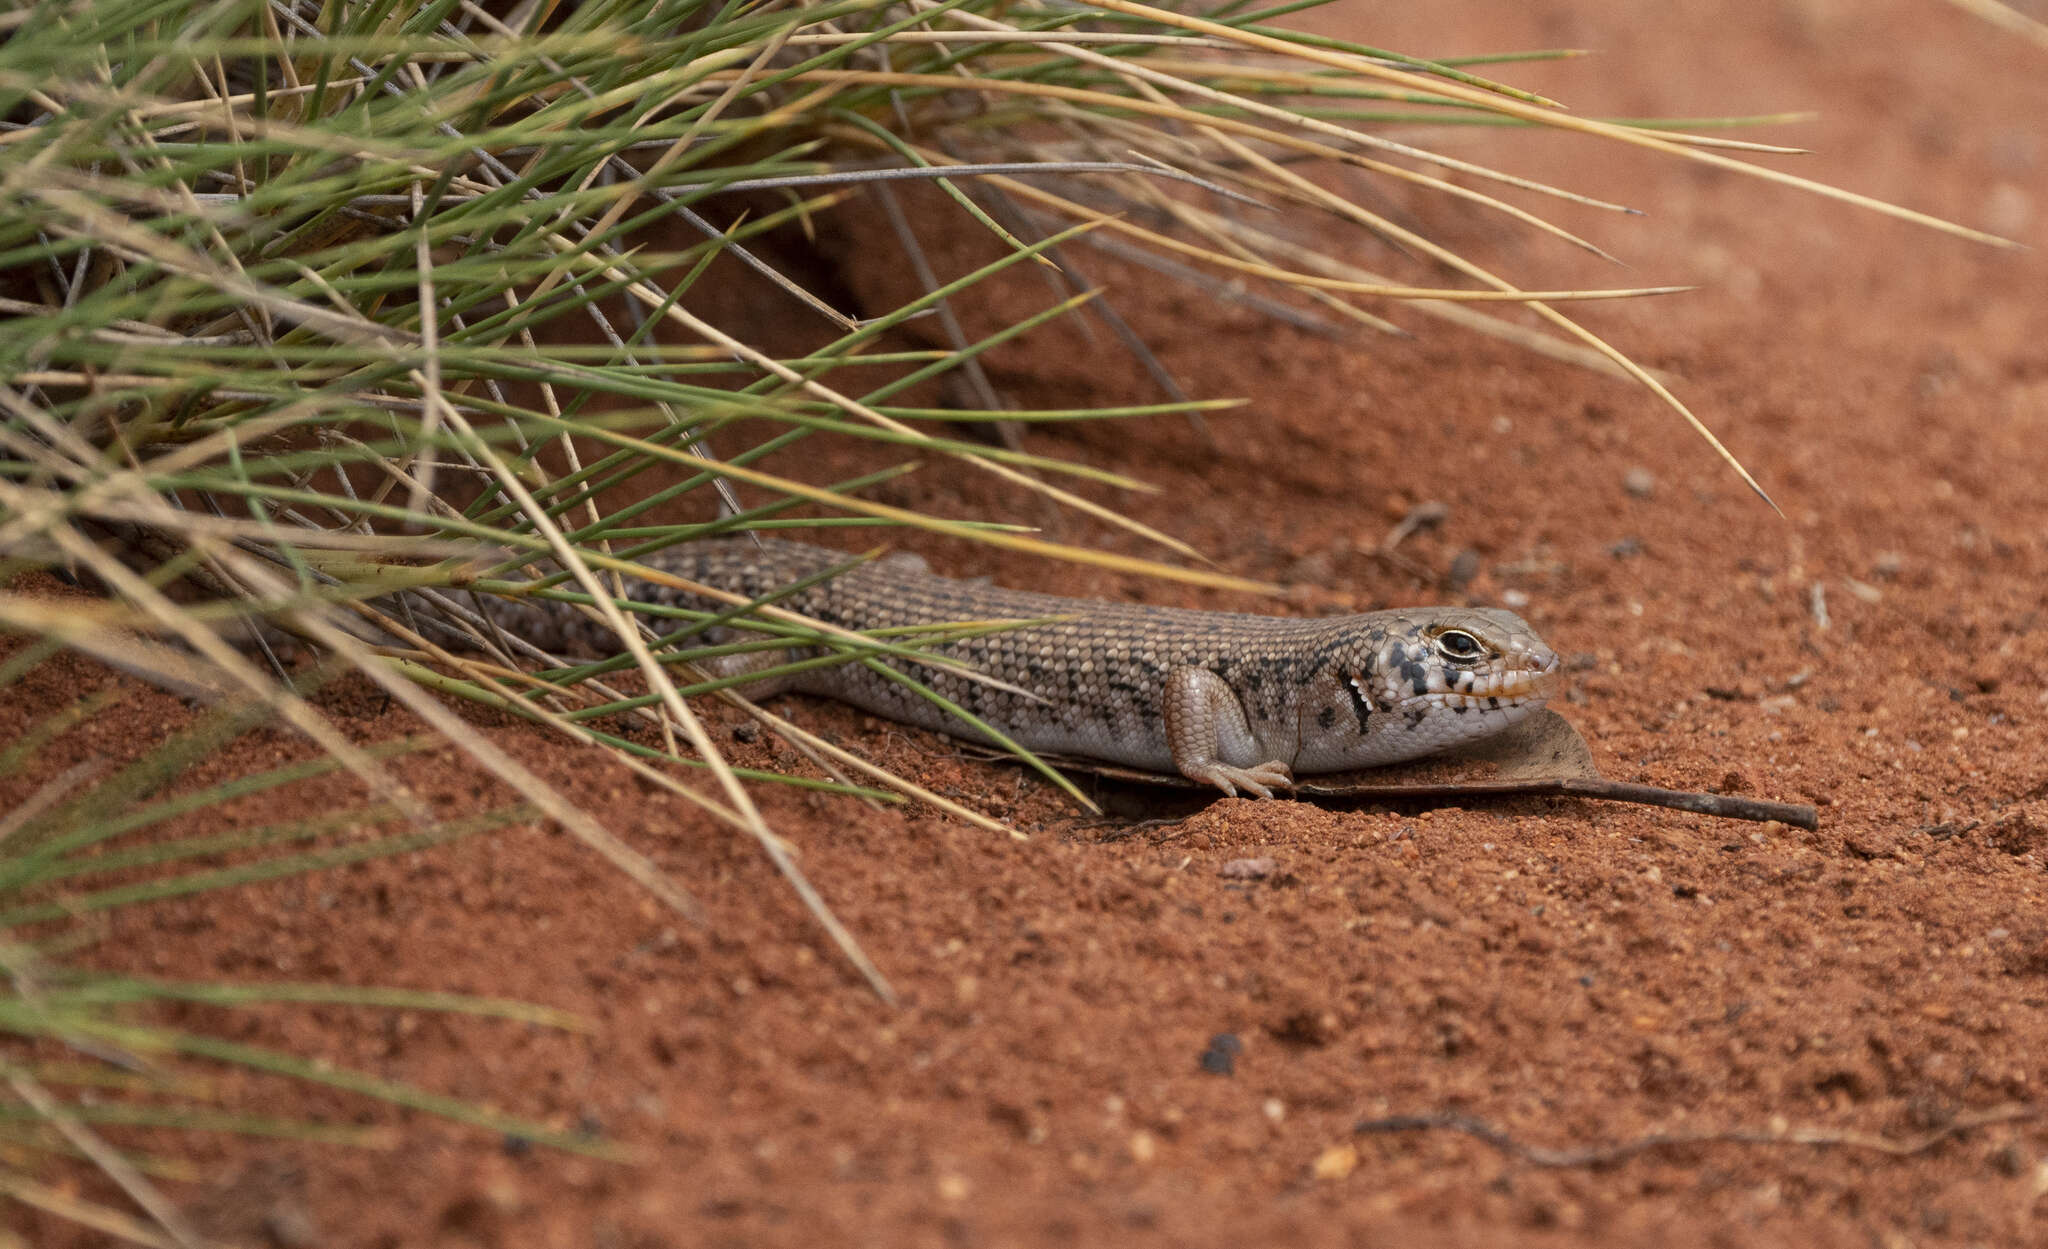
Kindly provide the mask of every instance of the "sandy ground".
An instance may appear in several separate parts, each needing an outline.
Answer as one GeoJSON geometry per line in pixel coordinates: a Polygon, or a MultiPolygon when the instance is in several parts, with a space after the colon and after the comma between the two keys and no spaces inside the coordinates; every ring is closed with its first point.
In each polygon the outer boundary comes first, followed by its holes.
{"type": "MultiPolygon", "coordinates": [[[[1503,223],[1404,196],[1382,202],[1528,284],[1701,282],[1687,297],[1582,309],[1583,320],[1671,378],[1785,507],[1778,519],[1642,391],[1412,316],[1420,338],[1317,337],[1095,261],[1120,306],[1196,392],[1253,399],[1199,440],[1178,417],[1030,434],[1031,447],[1141,473],[1164,491],[1115,501],[1243,573],[1292,587],[1280,610],[1318,612],[1434,598],[1461,553],[1472,603],[1513,598],[1578,671],[1567,711],[1613,777],[1819,803],[1819,833],[1551,799],[1427,812],[1220,800],[1165,824],[1084,822],[1032,777],[835,706],[787,699],[783,710],[1033,834],[1016,844],[928,812],[764,791],[767,815],[904,998],[888,1010],[851,976],[756,851],[693,813],[518,726],[483,726],[707,902],[707,926],[678,923],[557,830],[529,828],[324,875],[119,912],[97,956],[111,965],[189,978],[330,980],[512,995],[584,1015],[587,1035],[394,1011],[319,1008],[172,1017],[623,1142],[637,1165],[572,1158],[341,1095],[230,1082],[231,1105],[406,1128],[387,1152],[204,1137],[179,1144],[204,1180],[174,1188],[213,1230],[257,1244],[666,1246],[820,1244],[2029,1245],[2048,1233],[2048,495],[2048,266],[1792,192],[1588,142],[1433,134],[1446,150],[1651,210],[1645,218],[1556,210],[1633,267],[1618,271],[1503,223]],[[1373,551],[1395,519],[1425,500],[1449,509],[1392,564],[1373,551]],[[1656,1133],[1754,1138],[1574,1157],[1656,1133]],[[1270,857],[1262,879],[1229,864],[1270,857]]],[[[1819,152],[1779,166],[2034,243],[2048,243],[2048,52],[2008,42],[1938,0],[1795,0],[1662,6],[1498,2],[1398,8],[1343,2],[1312,17],[1324,29],[1427,54],[1569,45],[1601,56],[1513,73],[1590,115],[1711,115],[1814,108],[1820,121],[1755,133],[1819,152]]],[[[1155,398],[1112,348],[1062,328],[996,363],[999,382],[1024,405],[1155,398]]],[[[1216,595],[929,544],[944,571],[1159,602],[1224,604],[1216,595]]],[[[191,716],[174,698],[134,689],[120,722],[62,739],[39,764],[134,753],[191,716]]],[[[0,737],[116,677],[60,660],[0,701],[0,737]]],[[[402,769],[446,812],[494,799],[450,750],[402,769]]],[[[1001,507],[957,476],[923,474],[878,495],[960,513],[1001,507]]],[[[342,689],[323,706],[363,741],[410,729],[374,695],[342,689]]],[[[878,231],[845,280],[878,307],[903,278],[878,231]]],[[[338,781],[230,809],[251,823],[352,800],[338,781]]],[[[307,753],[284,734],[256,734],[206,768],[213,778],[307,753]]],[[[1367,266],[1397,263],[1363,234],[1328,231],[1324,245],[1367,266]]],[[[767,738],[732,745],[742,762],[802,766],[767,738]]],[[[1135,544],[1063,521],[1061,538],[1135,544]]],[[[1044,286],[1012,287],[1018,310],[1043,304],[1044,286]]],[[[33,1243],[63,1243],[56,1224],[28,1221],[33,1243]]]]}

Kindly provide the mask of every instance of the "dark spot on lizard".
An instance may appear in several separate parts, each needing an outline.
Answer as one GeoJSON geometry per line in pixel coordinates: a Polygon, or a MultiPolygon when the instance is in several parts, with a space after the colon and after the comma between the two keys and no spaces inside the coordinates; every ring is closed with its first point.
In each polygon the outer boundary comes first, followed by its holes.
{"type": "Polygon", "coordinates": [[[1335,708],[1326,706],[1317,715],[1317,723],[1320,728],[1327,730],[1333,726],[1336,718],[1335,708]]]}
{"type": "Polygon", "coordinates": [[[1418,696],[1428,693],[1429,684],[1426,665],[1419,659],[1410,658],[1404,650],[1400,660],[1399,670],[1413,692],[1418,696]]]}

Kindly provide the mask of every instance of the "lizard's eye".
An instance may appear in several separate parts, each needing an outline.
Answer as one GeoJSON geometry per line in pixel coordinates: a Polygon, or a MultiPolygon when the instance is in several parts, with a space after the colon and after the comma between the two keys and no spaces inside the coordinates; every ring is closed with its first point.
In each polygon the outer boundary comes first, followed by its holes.
{"type": "Polygon", "coordinates": [[[1450,629],[1437,634],[1434,641],[1435,648],[1442,657],[1453,662],[1469,661],[1479,656],[1484,650],[1483,644],[1471,633],[1456,629],[1450,629]]]}

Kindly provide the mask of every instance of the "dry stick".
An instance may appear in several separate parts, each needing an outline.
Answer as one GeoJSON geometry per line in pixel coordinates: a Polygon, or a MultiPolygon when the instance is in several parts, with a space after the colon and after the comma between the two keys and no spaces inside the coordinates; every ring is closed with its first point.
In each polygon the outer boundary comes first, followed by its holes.
{"type": "Polygon", "coordinates": [[[1958,1116],[1948,1124],[1913,1137],[1898,1139],[1855,1131],[1814,1128],[1743,1128],[1715,1131],[1656,1133],[1627,1141],[1574,1149],[1557,1149],[1524,1143],[1485,1121],[1457,1113],[1393,1116],[1361,1121],[1352,1127],[1355,1134],[1386,1134],[1430,1130],[1450,1130],[1472,1136],[1517,1159],[1542,1168],[1605,1167],[1655,1150],[1721,1143],[1855,1148],[1902,1158],[1919,1154],[1953,1137],[1988,1126],[2039,1119],[2045,1111],[2038,1105],[2016,1103],[1958,1116]]]}
{"type": "MultiPolygon", "coordinates": [[[[997,394],[978,353],[974,353],[950,299],[940,295],[933,306],[942,331],[953,352],[962,359],[957,376],[964,377],[974,399],[985,411],[1000,411],[1004,406],[1002,397],[997,394]]],[[[942,286],[893,188],[884,182],[871,187],[926,298],[935,295],[942,286]]],[[[994,423],[994,433],[1003,446],[1018,453],[1025,449],[1017,421],[999,420],[994,423]]],[[[1047,520],[1056,517],[1056,511],[1047,508],[1047,520]]]]}

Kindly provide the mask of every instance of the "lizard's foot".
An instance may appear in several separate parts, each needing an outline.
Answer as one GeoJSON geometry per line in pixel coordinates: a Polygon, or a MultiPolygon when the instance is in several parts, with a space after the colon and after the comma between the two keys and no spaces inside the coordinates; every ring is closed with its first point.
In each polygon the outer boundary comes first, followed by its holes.
{"type": "Polygon", "coordinates": [[[1237,796],[1239,787],[1260,798],[1272,799],[1274,788],[1293,789],[1294,781],[1290,767],[1277,760],[1272,760],[1249,769],[1213,762],[1196,769],[1182,769],[1190,779],[1217,785],[1227,796],[1237,796]]]}

